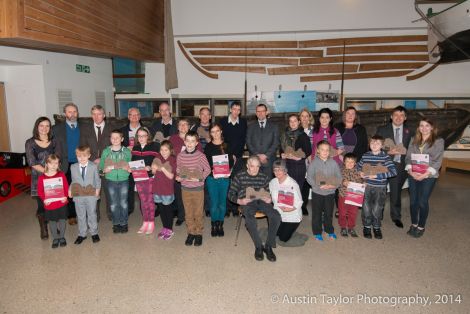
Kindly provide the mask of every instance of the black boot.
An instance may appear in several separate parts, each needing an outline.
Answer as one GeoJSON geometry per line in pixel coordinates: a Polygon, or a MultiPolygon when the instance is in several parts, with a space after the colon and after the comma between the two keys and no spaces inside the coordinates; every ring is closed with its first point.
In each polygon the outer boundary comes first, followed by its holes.
{"type": "Polygon", "coordinates": [[[44,216],[40,215],[37,215],[38,220],[40,228],[40,237],[43,241],[44,240],[48,239],[48,234],[47,223],[45,220],[44,216]]]}
{"type": "Polygon", "coordinates": [[[218,221],[219,225],[218,223],[217,235],[220,237],[223,237],[224,235],[224,231],[223,226],[224,222],[222,221],[218,221]]]}
{"type": "Polygon", "coordinates": [[[212,237],[216,237],[218,234],[218,223],[220,222],[216,221],[211,221],[211,235],[212,237]]]}

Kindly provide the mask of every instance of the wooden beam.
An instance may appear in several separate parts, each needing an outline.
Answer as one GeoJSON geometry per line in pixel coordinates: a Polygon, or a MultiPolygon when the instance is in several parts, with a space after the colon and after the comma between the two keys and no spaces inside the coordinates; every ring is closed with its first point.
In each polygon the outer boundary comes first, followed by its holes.
{"type": "Polygon", "coordinates": [[[203,68],[209,71],[225,71],[238,72],[242,72],[266,74],[266,68],[262,66],[246,66],[248,67],[242,66],[204,66],[203,68]]]}
{"type": "Polygon", "coordinates": [[[315,40],[299,41],[299,48],[322,47],[334,46],[353,45],[369,44],[386,43],[414,42],[427,41],[427,35],[404,35],[402,36],[391,36],[369,37],[345,38],[315,40]]]}
{"type": "Polygon", "coordinates": [[[192,59],[188,53],[185,49],[181,42],[178,40],[177,42],[179,47],[183,54],[190,63],[199,71],[203,74],[210,78],[214,79],[218,79],[218,74],[211,73],[207,71],[201,67],[194,61],[192,59]]]}
{"type": "MultiPolygon", "coordinates": [[[[297,74],[320,73],[341,73],[343,68],[342,64],[324,64],[322,65],[300,66],[286,67],[282,67],[268,68],[268,75],[284,75],[297,74]]],[[[357,64],[344,64],[344,72],[357,72],[358,66],[357,64]]]]}
{"type": "MultiPolygon", "coordinates": [[[[412,54],[408,55],[352,55],[344,56],[345,61],[346,62],[356,62],[379,61],[428,61],[429,58],[427,54],[412,54]]],[[[342,62],[343,56],[331,56],[333,57],[309,58],[300,58],[300,65],[316,64],[329,63],[335,63],[342,62]]]]}
{"type": "Polygon", "coordinates": [[[439,64],[437,63],[435,64],[434,64],[425,70],[421,72],[414,75],[407,76],[406,79],[408,81],[419,79],[419,78],[423,77],[435,69],[439,64]]]}
{"type": "Polygon", "coordinates": [[[295,41],[239,41],[235,42],[207,42],[185,43],[183,44],[185,48],[297,48],[299,42],[295,41]]]}
{"type": "MultiPolygon", "coordinates": [[[[390,71],[386,72],[378,72],[360,73],[344,74],[344,80],[357,79],[381,78],[390,77],[399,77],[410,73],[413,71],[390,71]]],[[[326,81],[341,80],[341,74],[335,74],[331,75],[307,76],[300,76],[300,82],[305,82],[326,81]]]]}
{"type": "Polygon", "coordinates": [[[255,56],[278,57],[323,57],[323,50],[304,50],[300,49],[284,50],[280,49],[272,50],[257,50],[249,49],[237,50],[190,50],[190,54],[201,56],[207,55],[226,56],[255,56]]]}
{"type": "MultiPolygon", "coordinates": [[[[427,45],[383,45],[381,46],[364,46],[346,47],[346,51],[345,54],[353,54],[374,53],[389,53],[412,52],[427,52],[427,45]]],[[[334,47],[332,48],[327,48],[327,55],[343,55],[343,47],[334,47]]]]}
{"type": "Polygon", "coordinates": [[[376,63],[360,64],[359,70],[360,72],[367,71],[387,70],[398,69],[416,69],[421,67],[427,64],[426,62],[410,62],[406,63],[376,63]]]}
{"type": "Polygon", "coordinates": [[[298,59],[286,58],[253,58],[233,57],[235,58],[230,57],[226,58],[222,57],[216,57],[212,58],[195,58],[195,60],[201,64],[260,64],[267,64],[290,65],[298,65],[298,59]]]}

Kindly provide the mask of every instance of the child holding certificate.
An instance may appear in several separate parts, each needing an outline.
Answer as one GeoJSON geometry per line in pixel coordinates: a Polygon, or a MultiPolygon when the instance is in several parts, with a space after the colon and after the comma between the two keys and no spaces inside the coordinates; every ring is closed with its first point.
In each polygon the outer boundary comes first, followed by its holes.
{"type": "Polygon", "coordinates": [[[51,233],[53,237],[52,248],[63,247],[67,245],[66,241],[64,237],[67,217],[67,205],[68,201],[67,197],[68,193],[68,183],[64,173],[59,170],[59,156],[52,154],[47,157],[45,165],[45,172],[38,179],[38,196],[43,201],[45,210],[45,218],[49,223],[51,233]]]}
{"type": "Polygon", "coordinates": [[[140,204],[143,222],[142,226],[138,231],[139,234],[145,234],[149,235],[153,233],[154,229],[155,206],[152,193],[153,181],[151,169],[151,165],[154,159],[158,154],[159,146],[160,146],[158,142],[152,142],[150,132],[146,127],[141,127],[137,130],[134,143],[136,143],[133,147],[131,152],[132,156],[132,160],[129,164],[130,168],[140,200],[140,204]]]}

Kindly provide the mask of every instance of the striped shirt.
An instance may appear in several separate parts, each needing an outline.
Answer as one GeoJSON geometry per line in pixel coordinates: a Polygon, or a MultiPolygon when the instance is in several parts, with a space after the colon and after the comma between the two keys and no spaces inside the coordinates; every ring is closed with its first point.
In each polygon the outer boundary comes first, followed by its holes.
{"type": "Polygon", "coordinates": [[[387,184],[387,179],[393,177],[397,175],[397,171],[395,166],[392,160],[389,155],[382,151],[376,155],[369,151],[364,154],[360,160],[357,165],[357,169],[362,172],[362,169],[365,164],[369,164],[376,167],[379,163],[388,168],[388,172],[378,173],[376,179],[367,179],[365,180],[367,184],[372,186],[379,187],[385,187],[387,184]]]}
{"type": "Polygon", "coordinates": [[[237,199],[242,199],[246,197],[246,188],[251,187],[257,191],[262,188],[269,192],[269,184],[270,180],[266,174],[259,172],[256,176],[249,175],[246,170],[237,173],[232,180],[228,193],[228,197],[231,202],[237,203],[237,199]]]}
{"type": "Polygon", "coordinates": [[[183,167],[192,170],[201,170],[204,179],[200,181],[194,181],[182,180],[181,183],[182,187],[188,189],[202,188],[204,185],[204,181],[207,176],[211,173],[210,167],[206,157],[203,153],[198,150],[196,150],[190,153],[185,150],[177,155],[177,164],[176,173],[179,175],[183,167]]]}

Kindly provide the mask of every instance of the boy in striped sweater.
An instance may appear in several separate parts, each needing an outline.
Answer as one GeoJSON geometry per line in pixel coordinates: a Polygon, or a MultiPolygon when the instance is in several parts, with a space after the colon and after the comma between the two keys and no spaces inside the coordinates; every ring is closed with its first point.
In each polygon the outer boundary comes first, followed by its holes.
{"type": "Polygon", "coordinates": [[[362,214],[363,228],[363,234],[365,238],[372,239],[372,234],[371,229],[372,227],[375,239],[382,239],[381,222],[383,213],[382,210],[385,204],[387,185],[387,179],[397,175],[397,171],[395,166],[389,155],[385,153],[382,149],[384,142],[384,138],[379,135],[374,135],[370,140],[369,146],[371,150],[363,155],[357,166],[361,176],[365,180],[366,184],[363,207],[362,214]],[[378,167],[375,169],[384,169],[374,174],[368,173],[364,173],[363,169],[367,164],[369,168],[378,167]],[[387,171],[383,168],[386,167],[387,171]]]}
{"type": "Polygon", "coordinates": [[[189,131],[185,136],[184,142],[186,149],[177,155],[177,160],[176,175],[176,180],[181,182],[182,190],[182,197],[185,210],[186,223],[188,231],[188,235],[185,244],[190,247],[194,243],[195,247],[202,245],[202,237],[204,218],[203,208],[204,202],[204,182],[206,178],[211,172],[210,167],[205,155],[196,149],[199,139],[197,133],[193,131],[189,131]]]}

